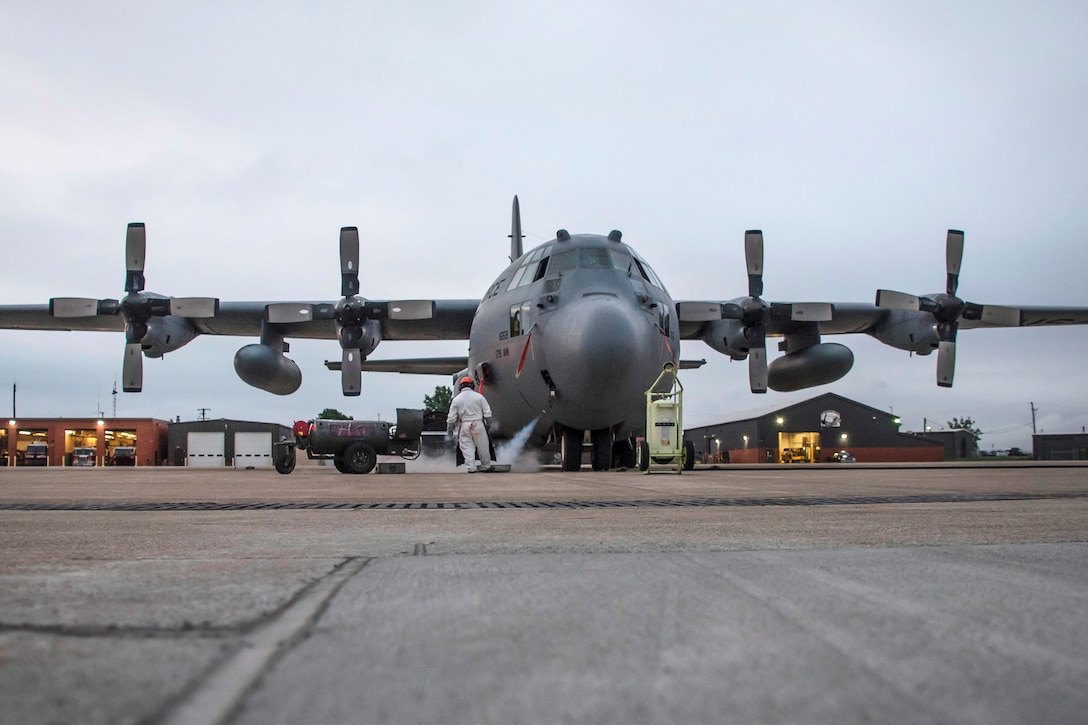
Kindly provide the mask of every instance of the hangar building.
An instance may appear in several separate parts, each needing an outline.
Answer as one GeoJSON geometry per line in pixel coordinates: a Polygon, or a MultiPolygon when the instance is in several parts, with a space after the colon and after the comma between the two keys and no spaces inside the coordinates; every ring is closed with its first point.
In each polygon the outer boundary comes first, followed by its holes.
{"type": "Polygon", "coordinates": [[[166,421],[153,419],[39,418],[10,419],[0,432],[0,465],[37,465],[46,466],[95,465],[162,465],[169,425],[166,421]]]}
{"type": "Polygon", "coordinates": [[[862,462],[939,462],[945,459],[945,448],[942,441],[899,431],[900,421],[894,414],[865,405],[833,393],[829,393],[753,417],[686,429],[685,434],[700,452],[696,459],[709,463],[784,463],[827,462],[837,452],[845,450],[862,462]]]}
{"type": "Polygon", "coordinates": [[[1069,434],[1039,434],[1033,435],[1033,459],[1038,460],[1088,460],[1088,434],[1082,432],[1069,434]]]}
{"type": "Polygon", "coordinates": [[[110,419],[20,418],[9,420],[0,430],[0,466],[84,466],[127,465],[148,466],[169,465],[203,467],[272,467],[272,443],[283,438],[292,439],[290,427],[274,423],[262,423],[221,419],[208,421],[172,422],[154,419],[110,419]]]}
{"type": "Polygon", "coordinates": [[[282,439],[293,440],[292,428],[280,424],[217,419],[211,420],[172,423],[169,427],[169,465],[197,467],[216,467],[259,468],[272,466],[272,444],[282,439]]]}

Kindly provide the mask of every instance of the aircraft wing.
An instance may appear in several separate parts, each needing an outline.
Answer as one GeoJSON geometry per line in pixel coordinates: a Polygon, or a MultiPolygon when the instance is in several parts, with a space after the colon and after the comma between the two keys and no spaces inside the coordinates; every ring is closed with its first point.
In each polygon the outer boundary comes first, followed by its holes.
{"type": "Polygon", "coordinates": [[[46,304],[37,305],[0,305],[0,329],[74,331],[109,331],[124,332],[125,324],[120,315],[101,315],[84,318],[62,318],[51,316],[50,306],[46,304]]]}
{"type": "MultiPolygon", "coordinates": [[[[1011,306],[977,305],[980,319],[971,319],[965,315],[958,320],[958,329],[974,329],[1088,324],[1088,307],[1024,306],[1011,306]]],[[[825,334],[872,333],[880,323],[886,320],[892,310],[865,304],[849,303],[832,303],[832,320],[820,323],[820,331],[825,334]]],[[[927,316],[929,312],[917,311],[917,316],[927,316]]]]}
{"type": "MultiPolygon", "coordinates": [[[[872,334],[892,316],[893,310],[863,303],[785,303],[772,302],[768,305],[772,311],[765,325],[767,335],[782,336],[797,332],[807,327],[814,327],[821,334],[872,334]],[[793,319],[785,312],[793,308],[823,306],[829,310],[829,319],[808,320],[793,319]],[[784,310],[776,316],[774,310],[784,310]]],[[[1001,312],[978,319],[961,318],[958,322],[959,329],[976,329],[1088,324],[1088,307],[1026,306],[997,306],[986,306],[1001,312]]],[[[711,323],[722,317],[710,318],[710,312],[705,315],[691,313],[692,307],[707,310],[731,304],[726,303],[699,301],[677,301],[680,318],[680,335],[682,339],[703,339],[711,330],[711,323]]],[[[925,311],[910,311],[924,324],[933,324],[932,318],[925,311]]]]}
{"type": "MultiPolygon", "coordinates": [[[[468,356],[447,357],[366,360],[361,363],[361,371],[366,372],[384,372],[414,374],[443,375],[454,375],[466,369],[468,365],[468,356]]],[[[341,370],[341,361],[326,361],[325,366],[331,370],[341,370]]]]}
{"type": "Polygon", "coordinates": [[[783,392],[834,382],[848,372],[853,363],[853,355],[845,345],[821,342],[823,335],[867,334],[887,345],[921,355],[937,352],[937,385],[951,388],[954,374],[957,332],[961,329],[1027,327],[1088,324],[1088,307],[1027,306],[1015,307],[968,303],[950,294],[924,297],[879,290],[876,304],[842,303],[767,303],[757,297],[740,298],[727,302],[678,301],[677,311],[682,339],[702,339],[707,345],[735,360],[748,359],[751,390],[765,393],[768,387],[783,392]],[[768,337],[784,337],[778,349],[786,354],[772,361],[768,358],[768,337]]]}
{"type": "MultiPolygon", "coordinates": [[[[277,332],[288,338],[336,339],[336,326],[333,316],[335,304],[327,302],[219,302],[213,317],[182,317],[190,322],[196,334],[260,337],[263,323],[270,318],[271,309],[296,309],[300,314],[290,321],[272,323],[277,332]]],[[[367,309],[373,309],[379,322],[383,340],[441,340],[468,339],[472,321],[479,299],[426,301],[432,304],[432,315],[426,319],[403,319],[390,312],[390,301],[367,300],[367,309]]],[[[48,304],[31,305],[0,305],[0,329],[59,331],[103,331],[124,332],[125,320],[116,307],[88,316],[54,316],[48,304]]]]}

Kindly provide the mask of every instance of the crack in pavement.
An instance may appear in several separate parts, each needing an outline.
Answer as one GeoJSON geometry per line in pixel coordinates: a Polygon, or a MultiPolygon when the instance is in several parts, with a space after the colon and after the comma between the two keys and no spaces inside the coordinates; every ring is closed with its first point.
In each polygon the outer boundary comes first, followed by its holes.
{"type": "Polygon", "coordinates": [[[331,572],[302,590],[276,615],[242,633],[241,640],[231,653],[216,663],[189,689],[150,720],[170,725],[224,723],[238,710],[247,695],[263,676],[287,650],[302,639],[325,610],[331,600],[345,583],[369,564],[370,558],[351,557],[346,559],[331,572]]]}

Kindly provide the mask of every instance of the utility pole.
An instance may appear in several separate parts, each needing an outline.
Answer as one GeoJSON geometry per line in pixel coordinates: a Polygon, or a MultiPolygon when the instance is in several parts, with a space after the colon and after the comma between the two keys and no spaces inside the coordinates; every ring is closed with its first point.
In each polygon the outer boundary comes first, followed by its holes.
{"type": "Polygon", "coordinates": [[[1030,402],[1032,418],[1032,424],[1033,436],[1036,435],[1036,416],[1037,408],[1035,407],[1033,402],[1030,402]]]}
{"type": "Polygon", "coordinates": [[[207,412],[211,410],[208,408],[199,408],[198,410],[199,416],[198,420],[203,421],[207,421],[207,412]]]}

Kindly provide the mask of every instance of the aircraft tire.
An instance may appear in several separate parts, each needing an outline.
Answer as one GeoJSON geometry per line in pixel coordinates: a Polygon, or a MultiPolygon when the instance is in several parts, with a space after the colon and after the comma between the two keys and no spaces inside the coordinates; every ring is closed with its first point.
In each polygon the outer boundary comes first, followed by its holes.
{"type": "Polygon", "coordinates": [[[644,441],[639,442],[637,453],[637,466],[639,470],[645,472],[649,470],[650,462],[650,455],[648,442],[644,441]]]}
{"type": "Polygon", "coordinates": [[[563,471],[572,472],[580,470],[582,455],[582,450],[583,432],[569,428],[563,427],[561,438],[561,465],[563,471]]]}
{"type": "Polygon", "coordinates": [[[356,474],[366,474],[371,472],[375,467],[377,460],[375,449],[369,444],[363,441],[356,441],[348,446],[345,450],[343,458],[343,467],[347,473],[356,474]]]}
{"type": "Polygon", "coordinates": [[[689,440],[685,440],[683,446],[683,453],[684,457],[683,462],[683,470],[691,471],[694,467],[695,461],[695,452],[694,443],[689,440]]]}
{"type": "Polygon", "coordinates": [[[613,464],[618,468],[635,468],[637,465],[637,449],[635,443],[632,439],[626,438],[615,442],[612,449],[612,454],[613,464]]]}
{"type": "Polygon", "coordinates": [[[613,454],[612,450],[613,442],[613,435],[611,429],[605,429],[591,431],[592,449],[592,469],[595,471],[608,471],[612,466],[613,454]]]}

